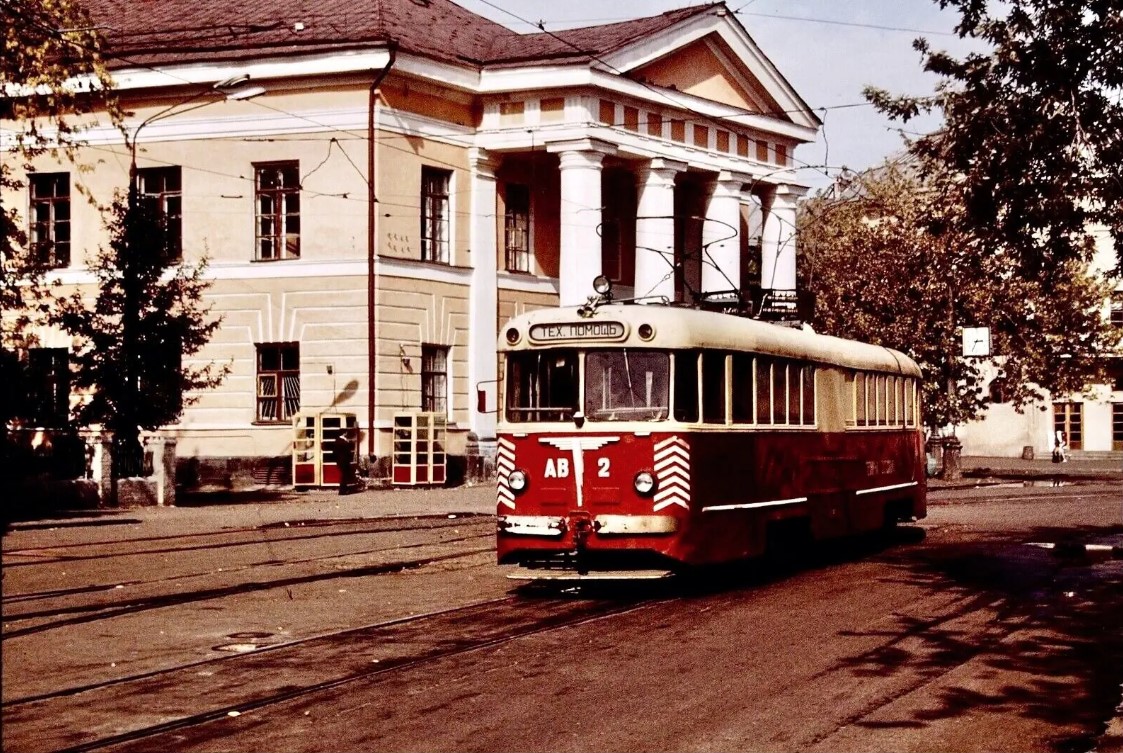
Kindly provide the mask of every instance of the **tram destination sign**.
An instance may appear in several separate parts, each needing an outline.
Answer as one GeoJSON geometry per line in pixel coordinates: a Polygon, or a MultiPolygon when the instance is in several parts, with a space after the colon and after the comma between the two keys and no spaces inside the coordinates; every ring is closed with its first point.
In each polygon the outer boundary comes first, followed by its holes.
{"type": "Polygon", "coordinates": [[[627,331],[623,323],[611,321],[599,321],[593,322],[583,321],[581,322],[567,322],[544,324],[537,324],[531,327],[529,333],[531,340],[538,342],[583,341],[601,340],[616,341],[624,339],[627,331]]]}

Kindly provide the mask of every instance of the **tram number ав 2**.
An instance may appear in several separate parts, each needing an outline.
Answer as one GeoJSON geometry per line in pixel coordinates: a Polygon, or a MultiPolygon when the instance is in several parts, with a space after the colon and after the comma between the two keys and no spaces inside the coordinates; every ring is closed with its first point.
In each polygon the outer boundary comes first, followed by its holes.
{"type": "MultiPolygon", "coordinates": [[[[547,458],[543,478],[566,478],[570,476],[570,459],[563,457],[561,458],[547,458]]],[[[611,465],[609,458],[603,457],[597,459],[597,477],[602,478],[609,478],[611,465]]]]}

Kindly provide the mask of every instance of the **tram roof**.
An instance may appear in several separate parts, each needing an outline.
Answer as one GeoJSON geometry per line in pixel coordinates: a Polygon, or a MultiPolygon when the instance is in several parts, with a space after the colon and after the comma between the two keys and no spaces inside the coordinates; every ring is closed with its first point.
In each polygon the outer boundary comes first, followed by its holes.
{"type": "Polygon", "coordinates": [[[548,347],[623,347],[671,349],[697,348],[747,351],[857,369],[881,371],[920,377],[920,368],[911,358],[893,349],[728,314],[659,304],[608,304],[599,306],[590,317],[579,316],[577,307],[539,309],[513,318],[500,330],[500,351],[525,350],[548,347]],[[618,321],[626,326],[626,333],[622,339],[571,339],[548,343],[530,341],[528,334],[533,326],[571,323],[592,324],[618,321]],[[654,328],[655,336],[649,341],[641,340],[636,329],[645,322],[654,328]],[[509,345],[504,334],[513,326],[519,329],[522,338],[514,345],[509,345]]]}

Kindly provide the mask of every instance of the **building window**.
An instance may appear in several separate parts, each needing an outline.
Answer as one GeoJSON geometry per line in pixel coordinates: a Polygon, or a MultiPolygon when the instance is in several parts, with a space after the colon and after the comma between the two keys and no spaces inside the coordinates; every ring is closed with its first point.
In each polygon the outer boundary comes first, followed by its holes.
{"type": "Polygon", "coordinates": [[[27,409],[24,417],[33,426],[46,428],[60,428],[68,425],[70,388],[69,351],[65,348],[33,348],[28,351],[26,376],[27,394],[27,409]]]}
{"type": "Polygon", "coordinates": [[[181,169],[178,165],[173,167],[145,168],[139,170],[137,176],[138,193],[143,197],[152,201],[165,224],[167,232],[167,250],[169,260],[179,261],[182,257],[182,202],[181,169]]]}
{"type": "Polygon", "coordinates": [[[51,268],[69,267],[71,256],[71,211],[69,173],[33,174],[30,178],[31,202],[31,247],[38,263],[51,268]]]}
{"type": "Polygon", "coordinates": [[[1112,390],[1123,392],[1123,357],[1112,357],[1107,360],[1107,378],[1112,390]]]}
{"type": "Polygon", "coordinates": [[[256,420],[260,422],[287,422],[300,408],[300,384],[299,343],[266,343],[257,345],[257,413],[256,420]]]}
{"type": "Polygon", "coordinates": [[[429,167],[422,167],[421,212],[422,260],[446,264],[450,263],[449,242],[450,196],[451,172],[429,167]]]}
{"type": "Polygon", "coordinates": [[[1116,452],[1123,451],[1123,402],[1112,403],[1112,450],[1116,452]]]}
{"type": "Polygon", "coordinates": [[[634,285],[634,265],[636,234],[637,190],[635,175],[627,170],[608,169],[602,173],[602,193],[603,199],[601,232],[601,261],[602,273],[612,281],[624,285],[634,285]]]}
{"type": "Polygon", "coordinates": [[[300,258],[300,189],[299,166],[297,162],[280,162],[255,165],[256,231],[256,259],[263,261],[300,258]]]}
{"type": "Polygon", "coordinates": [[[422,364],[421,368],[422,390],[422,410],[447,415],[447,384],[449,347],[437,345],[422,345],[422,364]]]}
{"type": "Polygon", "coordinates": [[[1083,402],[1065,402],[1063,403],[1054,403],[1054,432],[1063,431],[1069,448],[1073,450],[1082,450],[1082,412],[1083,402]]]}
{"type": "Polygon", "coordinates": [[[528,185],[508,184],[506,188],[505,231],[506,270],[518,272],[530,272],[530,193],[528,185]]]}
{"type": "Polygon", "coordinates": [[[1114,325],[1123,327],[1123,291],[1115,291],[1112,295],[1110,306],[1110,322],[1114,325]]]}

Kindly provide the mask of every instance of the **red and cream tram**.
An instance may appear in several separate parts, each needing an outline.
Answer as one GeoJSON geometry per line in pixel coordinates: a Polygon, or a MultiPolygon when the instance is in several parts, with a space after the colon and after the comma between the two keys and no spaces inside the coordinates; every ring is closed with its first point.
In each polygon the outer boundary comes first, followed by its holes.
{"type": "Polygon", "coordinates": [[[918,401],[920,370],[914,361],[893,350],[731,315],[672,306],[594,302],[582,307],[538,310],[512,319],[500,332],[503,374],[497,457],[497,555],[500,563],[524,565],[526,577],[662,576],[691,567],[732,561],[762,555],[779,527],[817,540],[871,531],[926,515],[925,459],[918,401]]]}

